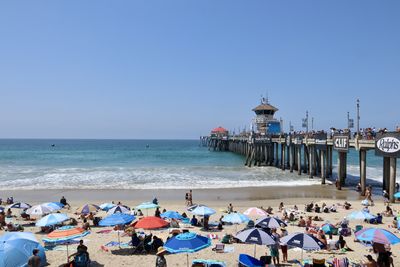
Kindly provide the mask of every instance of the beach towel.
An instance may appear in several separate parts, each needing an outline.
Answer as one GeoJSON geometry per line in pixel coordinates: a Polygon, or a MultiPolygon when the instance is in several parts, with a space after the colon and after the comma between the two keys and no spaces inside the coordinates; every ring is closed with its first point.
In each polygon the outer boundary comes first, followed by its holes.
{"type": "Polygon", "coordinates": [[[234,246],[225,246],[224,251],[224,253],[233,253],[235,250],[234,246]]]}
{"type": "Polygon", "coordinates": [[[103,246],[107,247],[120,246],[121,248],[125,248],[130,247],[129,242],[125,243],[120,243],[115,241],[111,241],[103,246]]]}

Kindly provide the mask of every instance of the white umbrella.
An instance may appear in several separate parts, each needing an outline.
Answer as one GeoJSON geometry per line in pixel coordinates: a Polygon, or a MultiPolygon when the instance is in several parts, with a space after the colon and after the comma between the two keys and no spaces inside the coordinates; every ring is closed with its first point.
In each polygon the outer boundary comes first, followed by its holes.
{"type": "MultiPolygon", "coordinates": [[[[250,229],[244,230],[238,233],[237,233],[235,237],[239,239],[241,241],[248,244],[261,245],[272,245],[276,243],[272,236],[271,236],[264,231],[258,228],[252,228],[250,229]]],[[[256,254],[256,246],[254,246],[254,257],[256,254]]]]}
{"type": "Polygon", "coordinates": [[[44,204],[36,205],[34,206],[28,209],[27,209],[26,213],[30,215],[43,215],[51,213],[59,209],[50,205],[47,205],[50,203],[42,203],[44,204]]]}
{"type": "Polygon", "coordinates": [[[10,209],[8,208],[23,209],[27,209],[31,207],[31,205],[27,203],[21,202],[17,202],[19,203],[14,203],[5,207],[6,210],[10,209]]]}
{"type": "Polygon", "coordinates": [[[243,214],[247,215],[248,216],[264,216],[268,215],[268,213],[261,209],[256,207],[252,207],[243,212],[243,214]]]}
{"type": "Polygon", "coordinates": [[[286,236],[281,239],[281,244],[288,245],[288,246],[297,247],[302,249],[302,259],[303,257],[303,250],[318,250],[323,249],[325,245],[319,240],[315,237],[311,235],[303,233],[293,233],[286,236]]]}
{"type": "Polygon", "coordinates": [[[116,213],[124,213],[129,214],[130,212],[130,210],[125,207],[121,205],[118,205],[108,210],[107,214],[110,215],[116,213]]]}

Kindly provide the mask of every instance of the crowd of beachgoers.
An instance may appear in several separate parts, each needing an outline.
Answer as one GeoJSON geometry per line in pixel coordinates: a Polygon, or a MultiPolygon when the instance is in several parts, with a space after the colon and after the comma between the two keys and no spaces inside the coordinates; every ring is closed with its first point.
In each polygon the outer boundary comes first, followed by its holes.
{"type": "Polygon", "coordinates": [[[43,266],[47,264],[54,266],[141,266],[154,265],[159,267],[174,266],[251,266],[309,266],[400,266],[396,245],[400,242],[399,235],[399,205],[380,197],[373,201],[371,191],[364,200],[360,200],[302,199],[248,201],[237,203],[216,204],[212,207],[206,204],[195,204],[191,189],[185,196],[185,203],[180,204],[163,202],[155,198],[150,201],[134,206],[116,201],[95,204],[82,202],[70,204],[64,196],[58,202],[49,202],[32,205],[10,197],[1,203],[0,224],[0,242],[10,242],[10,249],[17,238],[20,242],[16,248],[0,251],[4,261],[0,260],[0,266],[43,266]],[[25,241],[29,250],[16,254],[15,249],[19,249],[25,241]],[[184,258],[181,253],[189,256],[184,258]]]}

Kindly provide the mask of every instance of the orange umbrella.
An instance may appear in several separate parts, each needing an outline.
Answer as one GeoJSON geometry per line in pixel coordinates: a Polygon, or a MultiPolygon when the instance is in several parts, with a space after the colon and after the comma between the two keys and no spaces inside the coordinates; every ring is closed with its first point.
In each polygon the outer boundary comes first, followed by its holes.
{"type": "Polygon", "coordinates": [[[137,222],[134,225],[135,228],[146,229],[156,229],[165,227],[169,225],[170,224],[166,221],[158,217],[153,216],[149,216],[141,219],[137,222]]]}

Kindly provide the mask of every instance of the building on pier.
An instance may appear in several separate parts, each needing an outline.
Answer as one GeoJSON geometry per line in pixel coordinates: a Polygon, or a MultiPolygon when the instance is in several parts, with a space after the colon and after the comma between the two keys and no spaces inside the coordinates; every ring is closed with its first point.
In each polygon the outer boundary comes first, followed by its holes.
{"type": "Polygon", "coordinates": [[[267,99],[263,97],[260,104],[252,110],[256,113],[256,117],[253,119],[253,123],[255,126],[255,132],[261,135],[265,135],[272,134],[272,135],[281,133],[281,122],[274,118],[274,113],[279,110],[278,109],[270,104],[269,105],[268,99],[267,99]]]}

